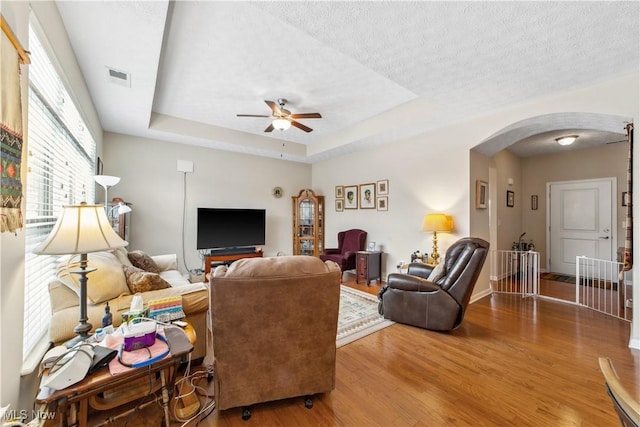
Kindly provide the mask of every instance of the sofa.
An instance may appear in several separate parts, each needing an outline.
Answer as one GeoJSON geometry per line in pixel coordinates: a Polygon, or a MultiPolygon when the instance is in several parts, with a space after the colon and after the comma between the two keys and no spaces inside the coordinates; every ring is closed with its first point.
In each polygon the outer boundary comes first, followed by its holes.
{"type": "MultiPolygon", "coordinates": [[[[315,257],[301,255],[243,259],[235,262],[229,267],[221,266],[214,270],[210,280],[211,320],[214,360],[214,390],[217,410],[245,406],[244,419],[251,415],[247,406],[257,403],[332,391],[335,385],[336,339],[339,306],[341,270],[333,261],[324,262],[315,257]]],[[[306,406],[311,402],[309,397],[306,406]]]]}
{"type": "MultiPolygon", "coordinates": [[[[190,283],[179,271],[177,265],[177,256],[173,254],[169,255],[149,256],[139,251],[128,252],[126,248],[120,248],[115,251],[88,253],[88,267],[96,267],[95,271],[88,273],[87,292],[87,316],[94,329],[101,327],[107,301],[112,315],[114,328],[122,324],[122,314],[128,312],[134,295],[141,295],[145,304],[150,300],[176,296],[181,296],[185,320],[193,326],[197,338],[191,358],[195,360],[204,358],[206,354],[207,316],[209,300],[208,287],[205,283],[190,283]],[[143,270],[139,265],[158,272],[143,270]],[[135,267],[130,258],[138,261],[135,267]]],[[[59,263],[56,278],[49,283],[49,294],[51,305],[52,317],[49,329],[49,340],[55,345],[61,344],[75,336],[73,329],[78,323],[79,315],[78,276],[69,272],[75,268],[70,262],[77,261],[77,257],[64,257],[59,263]]]]}

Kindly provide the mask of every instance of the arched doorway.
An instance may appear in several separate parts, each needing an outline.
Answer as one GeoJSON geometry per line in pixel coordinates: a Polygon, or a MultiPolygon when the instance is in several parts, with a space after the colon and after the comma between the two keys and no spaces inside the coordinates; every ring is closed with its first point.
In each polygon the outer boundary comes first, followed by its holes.
{"type": "MultiPolygon", "coordinates": [[[[549,256],[548,243],[547,182],[610,177],[617,179],[619,185],[614,197],[621,198],[625,183],[620,177],[626,176],[626,162],[627,144],[619,143],[626,141],[625,126],[632,118],[604,114],[567,112],[537,116],[514,123],[497,132],[472,149],[474,153],[470,158],[489,170],[483,176],[489,177],[490,201],[486,214],[486,221],[476,221],[476,226],[486,225],[490,230],[483,230],[483,234],[490,236],[491,248],[509,250],[514,242],[524,233],[524,241],[533,243],[540,254],[540,271],[547,271],[549,256]],[[555,139],[568,133],[578,135],[578,140],[571,147],[560,146],[555,139]],[[508,193],[512,198],[511,207],[507,201],[508,193]]],[[[618,228],[618,235],[622,236],[623,209],[613,222],[618,228]]],[[[471,165],[472,176],[478,172],[478,165],[471,165]]],[[[615,200],[616,205],[621,205],[620,200],[615,200]]]]}

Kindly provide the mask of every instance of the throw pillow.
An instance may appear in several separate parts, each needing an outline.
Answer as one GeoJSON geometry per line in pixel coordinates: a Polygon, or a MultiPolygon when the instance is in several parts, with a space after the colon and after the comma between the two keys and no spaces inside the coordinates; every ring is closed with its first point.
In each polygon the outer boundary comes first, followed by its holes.
{"type": "Polygon", "coordinates": [[[112,252],[116,257],[121,264],[124,265],[132,266],[133,265],[129,259],[128,256],[128,252],[126,248],[125,247],[121,247],[114,250],[112,252]]]}
{"type": "Polygon", "coordinates": [[[129,289],[132,294],[141,293],[149,291],[170,288],[171,286],[168,282],[161,278],[159,274],[146,271],[143,270],[134,266],[131,267],[123,265],[124,272],[129,289]]]}
{"type": "MultiPolygon", "coordinates": [[[[87,274],[87,299],[92,304],[99,304],[117,297],[123,294],[129,293],[125,277],[123,273],[122,266],[114,254],[107,252],[88,253],[88,267],[97,269],[87,274]]],[[[80,291],[79,276],[70,272],[78,267],[79,258],[78,254],[73,256],[66,256],[61,259],[57,269],[57,276],[60,281],[79,295],[80,291]]]]}
{"type": "Polygon", "coordinates": [[[155,273],[159,273],[160,269],[153,259],[143,251],[138,250],[134,251],[131,251],[127,253],[129,259],[134,266],[139,268],[145,271],[155,273]]]}
{"type": "Polygon", "coordinates": [[[444,262],[441,262],[434,268],[427,279],[429,281],[435,283],[444,275],[444,262]]]}

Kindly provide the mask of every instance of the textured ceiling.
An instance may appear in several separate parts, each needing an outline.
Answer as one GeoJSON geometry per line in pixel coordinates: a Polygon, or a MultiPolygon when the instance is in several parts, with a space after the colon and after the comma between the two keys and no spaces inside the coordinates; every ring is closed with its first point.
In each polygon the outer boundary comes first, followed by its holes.
{"type": "MultiPolygon", "coordinates": [[[[591,85],[617,76],[639,72],[639,2],[267,2],[159,1],[57,2],[58,6],[105,131],[302,161],[314,161],[377,144],[388,143],[547,94],[591,85]],[[263,132],[270,122],[269,118],[238,118],[236,114],[271,114],[264,100],[288,99],[291,112],[320,112],[323,118],[299,120],[315,130],[309,134],[294,128],[285,131],[263,132]],[[131,73],[131,87],[112,84],[107,77],[107,67],[131,73]]],[[[505,147],[519,140],[506,138],[517,134],[528,141],[512,151],[522,156],[544,153],[546,149],[536,144],[538,138],[548,141],[550,129],[580,132],[584,125],[569,114],[554,116],[554,125],[537,126],[501,135],[505,147]]],[[[587,125],[583,139],[603,143],[621,139],[607,130],[587,125]]],[[[623,134],[621,123],[615,123],[618,134],[623,134]]]]}

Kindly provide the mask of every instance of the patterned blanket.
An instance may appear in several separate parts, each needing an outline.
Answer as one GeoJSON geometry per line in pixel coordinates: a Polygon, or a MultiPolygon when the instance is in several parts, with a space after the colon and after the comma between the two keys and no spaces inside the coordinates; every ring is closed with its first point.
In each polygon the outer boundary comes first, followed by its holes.
{"type": "Polygon", "coordinates": [[[20,65],[18,53],[4,32],[0,32],[1,43],[0,50],[1,57],[0,66],[0,232],[13,232],[23,226],[22,215],[20,207],[22,199],[21,164],[22,158],[23,136],[20,84],[20,65]]]}

